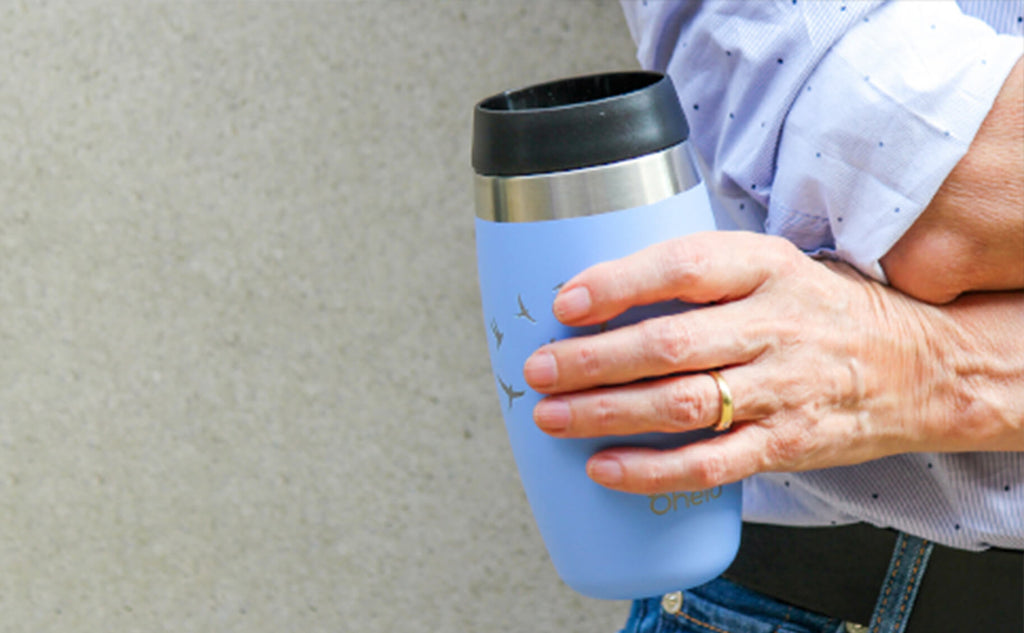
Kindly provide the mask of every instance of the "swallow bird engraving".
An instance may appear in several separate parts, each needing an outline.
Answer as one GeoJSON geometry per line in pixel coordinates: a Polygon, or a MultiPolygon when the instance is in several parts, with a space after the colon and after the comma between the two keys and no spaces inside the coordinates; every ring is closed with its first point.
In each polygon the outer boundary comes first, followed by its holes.
{"type": "Polygon", "coordinates": [[[503,340],[504,334],[499,328],[498,324],[496,319],[492,318],[490,325],[491,330],[496,342],[496,349],[500,349],[503,340]]]}
{"type": "Polygon", "coordinates": [[[525,391],[515,391],[513,387],[507,384],[498,375],[497,379],[502,389],[508,398],[508,409],[511,410],[514,400],[525,395],[525,391]]]}
{"type": "Polygon", "coordinates": [[[531,315],[525,306],[521,297],[521,294],[517,296],[520,312],[516,314],[517,317],[526,319],[532,323],[536,323],[536,321],[531,315]]]}

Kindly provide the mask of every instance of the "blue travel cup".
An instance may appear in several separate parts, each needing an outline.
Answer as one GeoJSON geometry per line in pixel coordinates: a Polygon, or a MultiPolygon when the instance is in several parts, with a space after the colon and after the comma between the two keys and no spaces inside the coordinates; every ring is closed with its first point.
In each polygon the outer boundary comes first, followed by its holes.
{"type": "Polygon", "coordinates": [[[699,491],[644,496],[611,491],[591,481],[584,470],[587,459],[603,447],[630,445],[672,448],[709,436],[710,431],[581,439],[554,439],[536,428],[531,412],[542,396],[526,387],[522,371],[524,362],[538,347],[558,339],[587,335],[688,308],[680,301],[637,308],[607,323],[583,329],[563,326],[552,315],[552,301],[562,284],[590,265],[629,254],[659,241],[716,228],[709,201],[687,141],[689,129],[669,77],[653,72],[623,72],[571,78],[495,95],[479,103],[474,112],[473,164],[476,175],[476,229],[479,281],[494,379],[512,450],[534,517],[559,576],[573,589],[593,598],[628,599],[657,595],[702,584],[723,572],[733,560],[739,544],[741,517],[740,483],[699,491]]]}

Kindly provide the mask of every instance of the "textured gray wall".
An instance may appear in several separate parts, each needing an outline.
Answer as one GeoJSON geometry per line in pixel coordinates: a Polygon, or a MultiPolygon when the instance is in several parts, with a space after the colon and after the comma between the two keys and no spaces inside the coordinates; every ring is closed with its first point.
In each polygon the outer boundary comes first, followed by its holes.
{"type": "Polygon", "coordinates": [[[528,1],[134,2],[10,2],[0,5],[0,338],[0,631],[488,632],[493,631],[615,632],[625,616],[625,604],[587,601],[560,585],[547,559],[516,479],[489,370],[475,278],[468,152],[471,104],[503,88],[569,74],[635,66],[633,50],[617,3],[528,1]]]}

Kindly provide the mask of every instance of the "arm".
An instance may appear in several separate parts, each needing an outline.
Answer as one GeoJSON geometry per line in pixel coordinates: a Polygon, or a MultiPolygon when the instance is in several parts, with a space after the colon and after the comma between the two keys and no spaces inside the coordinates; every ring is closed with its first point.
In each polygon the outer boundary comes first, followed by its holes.
{"type": "Polygon", "coordinates": [[[555,316],[572,327],[602,322],[630,307],[673,298],[706,306],[597,335],[546,344],[527,361],[523,372],[531,387],[550,396],[537,405],[534,419],[543,430],[557,437],[584,437],[651,432],[678,432],[713,426],[719,414],[719,394],[707,371],[718,367],[734,393],[736,422],[730,431],[672,451],[616,447],[600,452],[590,462],[591,476],[600,483],[624,491],[645,493],[707,488],[761,472],[806,470],[853,464],[905,452],[1024,451],[1024,292],[966,296],[946,306],[928,305],[862,276],[843,264],[812,261],[782,239],[746,233],[704,233],[666,242],[626,258],[592,267],[568,282],[554,301],[555,316]]]}
{"type": "Polygon", "coordinates": [[[965,156],[952,171],[924,212],[880,262],[893,286],[917,298],[934,303],[947,303],[961,293],[973,290],[1000,290],[1024,288],[1024,57],[1016,64],[965,156]]]}
{"type": "Polygon", "coordinates": [[[929,213],[915,231],[926,229],[957,180],[975,187],[994,178],[990,165],[983,181],[970,172],[953,170],[960,161],[969,164],[985,137],[971,145],[980,126],[1000,119],[989,112],[998,93],[995,114],[1013,88],[1004,82],[1021,52],[1021,38],[998,34],[982,21],[964,15],[954,2],[826,3],[788,2],[726,3],[642,3],[623,2],[643,66],[665,70],[673,77],[690,121],[694,143],[711,170],[709,186],[733,217],[753,213],[769,233],[785,237],[807,253],[832,254],[873,278],[885,281],[887,268],[894,270],[896,286],[923,298],[936,297],[936,290],[918,289],[923,280],[948,283],[949,298],[966,288],[1021,287],[994,284],[979,273],[1006,280],[1006,262],[991,257],[973,260],[968,279],[956,279],[941,269],[929,251],[945,239],[948,253],[967,251],[997,232],[1004,250],[1011,247],[1013,219],[1008,205],[980,205],[974,192],[961,188],[963,196],[973,196],[969,213],[959,212],[956,231],[928,232],[926,241],[913,234],[881,264],[880,260],[928,208],[929,213]]]}

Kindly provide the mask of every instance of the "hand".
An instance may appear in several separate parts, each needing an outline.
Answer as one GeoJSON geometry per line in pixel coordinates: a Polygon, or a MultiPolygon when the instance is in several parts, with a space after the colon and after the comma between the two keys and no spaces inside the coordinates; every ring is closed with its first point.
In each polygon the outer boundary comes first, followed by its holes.
{"type": "Polygon", "coordinates": [[[554,302],[554,315],[570,327],[602,323],[633,306],[675,299],[706,306],[590,336],[556,342],[542,347],[525,362],[524,376],[533,389],[551,396],[538,403],[533,415],[540,429],[556,437],[587,437],[655,432],[679,432],[713,426],[719,418],[720,396],[707,370],[719,368],[735,400],[734,426],[713,438],[668,451],[623,447],[598,452],[587,464],[592,479],[614,489],[645,494],[710,488],[763,471],[795,471],[858,463],[892,454],[914,451],[1024,450],[1024,348],[1018,341],[1022,315],[1005,331],[1006,314],[1024,313],[1016,296],[1016,304],[970,329],[940,308],[924,304],[861,276],[845,265],[813,261],[782,239],[747,232],[703,233],[659,244],[631,256],[592,267],[566,283],[554,302]]]}
{"type": "Polygon", "coordinates": [[[946,303],[966,291],[1024,289],[1024,140],[1024,62],[1023,58],[1015,65],[966,154],[949,175],[924,212],[881,261],[891,284],[914,297],[934,303],[946,303]]]}

